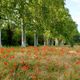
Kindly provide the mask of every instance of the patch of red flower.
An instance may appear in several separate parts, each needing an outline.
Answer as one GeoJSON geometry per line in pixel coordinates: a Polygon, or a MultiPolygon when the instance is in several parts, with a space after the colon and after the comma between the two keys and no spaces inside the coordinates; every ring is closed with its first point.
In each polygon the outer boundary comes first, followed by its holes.
{"type": "Polygon", "coordinates": [[[80,65],[80,61],[76,61],[76,64],[79,65],[80,65]]]}
{"type": "Polygon", "coordinates": [[[8,65],[8,62],[4,62],[4,65],[8,65]]]}
{"type": "Polygon", "coordinates": [[[0,53],[4,53],[5,49],[4,48],[0,48],[0,53]]]}
{"type": "Polygon", "coordinates": [[[29,69],[29,66],[27,65],[25,65],[21,67],[21,70],[25,71],[29,69]]]}
{"type": "Polygon", "coordinates": [[[15,56],[10,56],[9,60],[11,60],[15,58],[15,56]]]}
{"type": "Polygon", "coordinates": [[[2,57],[5,58],[9,57],[8,56],[8,54],[6,54],[2,57]]]}

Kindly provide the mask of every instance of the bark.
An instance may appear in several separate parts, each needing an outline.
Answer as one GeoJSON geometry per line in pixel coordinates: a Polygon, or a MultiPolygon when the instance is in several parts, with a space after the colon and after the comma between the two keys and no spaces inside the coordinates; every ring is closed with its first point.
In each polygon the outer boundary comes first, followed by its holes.
{"type": "Polygon", "coordinates": [[[46,46],[46,41],[44,39],[44,46],[46,46]]]}
{"type": "Polygon", "coordinates": [[[34,46],[37,46],[37,36],[35,32],[34,33],[34,46]]]}
{"type": "Polygon", "coordinates": [[[63,46],[64,44],[64,40],[61,40],[61,44],[59,45],[63,46]]]}
{"type": "Polygon", "coordinates": [[[1,28],[0,31],[0,47],[2,47],[1,36],[1,28]]]}
{"type": "Polygon", "coordinates": [[[46,46],[46,43],[47,45],[45,34],[44,36],[44,46],[46,46]]]}
{"type": "Polygon", "coordinates": [[[58,46],[58,42],[59,43],[57,38],[55,38],[55,46],[58,46]]]}
{"type": "Polygon", "coordinates": [[[25,30],[24,21],[25,20],[21,19],[21,45],[22,47],[26,47],[26,35],[25,30]]]}
{"type": "Polygon", "coordinates": [[[52,38],[51,41],[51,46],[53,46],[54,42],[52,38]]]}
{"type": "Polygon", "coordinates": [[[38,34],[37,36],[37,47],[38,45],[38,34]]]}
{"type": "Polygon", "coordinates": [[[23,26],[21,26],[21,45],[22,47],[26,47],[26,36],[25,31],[23,26]]]}
{"type": "Polygon", "coordinates": [[[49,47],[51,44],[51,39],[49,37],[48,42],[49,47]]]}
{"type": "Polygon", "coordinates": [[[48,45],[48,39],[47,38],[46,42],[47,40],[46,45],[48,45]]]}
{"type": "Polygon", "coordinates": [[[50,39],[47,38],[46,41],[46,45],[49,46],[50,44],[50,39]]]}

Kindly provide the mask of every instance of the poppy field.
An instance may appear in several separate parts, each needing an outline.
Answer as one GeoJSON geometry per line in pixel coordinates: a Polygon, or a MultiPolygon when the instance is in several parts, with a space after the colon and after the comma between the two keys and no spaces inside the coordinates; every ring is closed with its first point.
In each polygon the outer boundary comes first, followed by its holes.
{"type": "Polygon", "coordinates": [[[80,80],[80,47],[71,48],[69,47],[52,47],[46,46],[38,47],[28,46],[30,47],[22,48],[13,48],[15,47],[7,48],[0,48],[0,80],[80,80]]]}

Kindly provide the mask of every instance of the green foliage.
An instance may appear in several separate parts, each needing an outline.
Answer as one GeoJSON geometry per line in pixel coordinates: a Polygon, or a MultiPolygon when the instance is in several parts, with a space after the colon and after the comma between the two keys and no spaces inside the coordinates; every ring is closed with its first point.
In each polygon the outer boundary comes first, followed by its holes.
{"type": "MultiPolygon", "coordinates": [[[[27,40],[25,39],[26,35],[28,37],[26,32],[30,31],[34,32],[34,30],[36,30],[36,34],[41,34],[41,35],[45,34],[45,37],[51,38],[55,39],[53,38],[61,38],[62,35],[62,38],[66,41],[70,43],[73,43],[71,42],[73,38],[73,36],[74,36],[78,34],[77,27],[76,23],[75,23],[71,17],[70,13],[69,15],[69,11],[66,7],[65,9],[65,0],[1,0],[0,5],[0,26],[1,30],[3,28],[9,27],[6,25],[10,25],[11,29],[12,29],[13,33],[17,33],[13,35],[13,39],[16,41],[19,41],[19,39],[18,35],[22,35],[21,34],[20,32],[18,34],[18,31],[20,31],[21,30],[22,31],[23,29],[23,33],[24,37],[23,35],[24,40],[27,40]],[[17,31],[16,32],[17,28],[19,30],[17,31]],[[15,28],[15,31],[13,29],[15,28]],[[47,32],[48,31],[50,32],[47,32]]],[[[33,35],[31,34],[30,36],[32,37],[33,35]]],[[[8,39],[5,37],[4,37],[4,38],[8,39]]],[[[3,34],[2,36],[4,36],[3,34]]]]}

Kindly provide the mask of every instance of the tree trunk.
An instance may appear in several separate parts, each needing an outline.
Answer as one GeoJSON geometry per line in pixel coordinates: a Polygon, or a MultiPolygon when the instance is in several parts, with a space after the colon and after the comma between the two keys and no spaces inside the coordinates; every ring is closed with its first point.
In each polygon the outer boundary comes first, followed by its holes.
{"type": "Polygon", "coordinates": [[[49,37],[48,42],[49,47],[51,44],[51,39],[49,37]]]}
{"type": "Polygon", "coordinates": [[[48,47],[48,39],[46,39],[46,44],[48,47]]]}
{"type": "Polygon", "coordinates": [[[38,34],[37,36],[37,47],[38,45],[38,34]]]}
{"type": "Polygon", "coordinates": [[[22,47],[26,47],[26,36],[25,31],[23,26],[21,26],[21,45],[22,47]]]}
{"type": "Polygon", "coordinates": [[[0,31],[0,47],[2,47],[1,38],[1,28],[0,31]]]}
{"type": "Polygon", "coordinates": [[[46,46],[46,41],[44,39],[44,46],[46,46]]]}
{"type": "Polygon", "coordinates": [[[58,46],[58,40],[59,39],[55,38],[55,46],[58,46]]]}
{"type": "Polygon", "coordinates": [[[26,47],[26,35],[25,30],[24,21],[21,17],[21,45],[22,47],[26,47]]]}
{"type": "Polygon", "coordinates": [[[34,33],[34,46],[37,46],[37,36],[35,32],[34,33]]]}
{"type": "Polygon", "coordinates": [[[46,38],[44,34],[44,45],[45,47],[47,43],[46,42],[46,38]]]}
{"type": "Polygon", "coordinates": [[[51,46],[53,46],[54,42],[52,38],[51,41],[51,46]]]}
{"type": "Polygon", "coordinates": [[[49,46],[50,46],[50,39],[48,37],[46,40],[46,45],[49,46]]]}
{"type": "Polygon", "coordinates": [[[63,46],[64,44],[64,40],[61,40],[61,44],[59,45],[63,46]]]}

